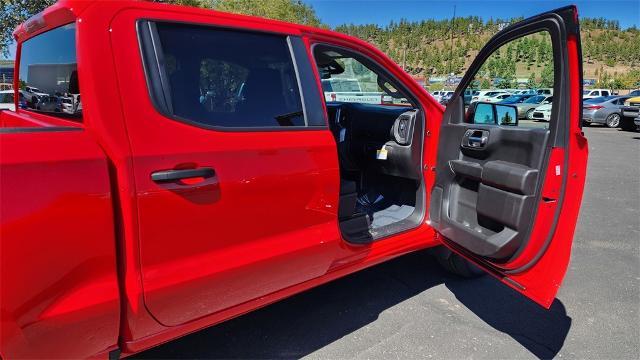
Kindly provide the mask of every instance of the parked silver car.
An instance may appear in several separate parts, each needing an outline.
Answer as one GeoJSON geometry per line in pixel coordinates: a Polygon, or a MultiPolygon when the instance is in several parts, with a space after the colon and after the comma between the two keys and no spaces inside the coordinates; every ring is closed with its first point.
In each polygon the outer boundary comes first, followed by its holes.
{"type": "Polygon", "coordinates": [[[598,123],[603,124],[610,128],[617,128],[620,124],[624,102],[630,96],[604,96],[585,100],[583,104],[582,120],[586,124],[598,123]]]}
{"type": "Polygon", "coordinates": [[[553,96],[541,95],[537,95],[527,99],[523,102],[514,104],[517,108],[518,115],[518,119],[527,119],[531,120],[534,109],[539,106],[545,104],[551,104],[553,96]]]}

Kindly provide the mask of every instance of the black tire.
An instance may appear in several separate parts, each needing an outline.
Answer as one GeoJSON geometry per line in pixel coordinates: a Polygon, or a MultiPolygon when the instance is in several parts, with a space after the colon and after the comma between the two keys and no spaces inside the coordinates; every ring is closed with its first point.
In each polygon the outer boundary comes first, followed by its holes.
{"type": "Polygon", "coordinates": [[[634,123],[633,118],[629,117],[625,117],[623,116],[620,121],[620,128],[625,131],[636,131],[636,126],[634,123]]]}
{"type": "Polygon", "coordinates": [[[621,120],[621,115],[617,113],[613,113],[609,115],[608,115],[606,119],[605,120],[605,125],[610,128],[616,128],[620,126],[621,120]]]}
{"type": "Polygon", "coordinates": [[[480,277],[486,274],[485,272],[462,257],[443,247],[442,247],[432,252],[441,266],[447,271],[458,276],[471,279],[480,277]]]}

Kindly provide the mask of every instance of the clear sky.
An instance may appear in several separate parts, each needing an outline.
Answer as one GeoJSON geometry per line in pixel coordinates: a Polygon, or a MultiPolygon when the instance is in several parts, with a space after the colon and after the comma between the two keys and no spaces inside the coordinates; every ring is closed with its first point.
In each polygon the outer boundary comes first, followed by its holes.
{"type": "Polygon", "coordinates": [[[552,9],[571,4],[577,4],[580,17],[601,17],[618,20],[623,29],[634,25],[640,28],[640,0],[602,0],[562,1],[540,0],[492,0],[488,1],[456,0],[452,1],[432,0],[302,0],[306,3],[312,5],[321,20],[333,27],[340,24],[347,23],[361,24],[370,23],[385,25],[394,20],[405,18],[409,20],[433,19],[451,19],[453,11],[453,6],[456,5],[456,16],[466,16],[475,15],[487,19],[491,17],[495,18],[528,17],[552,9]]]}

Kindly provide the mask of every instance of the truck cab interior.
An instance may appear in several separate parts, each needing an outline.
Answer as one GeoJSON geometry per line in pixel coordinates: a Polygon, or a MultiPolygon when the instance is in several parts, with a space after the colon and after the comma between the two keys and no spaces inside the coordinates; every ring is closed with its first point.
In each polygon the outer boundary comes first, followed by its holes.
{"type": "Polygon", "coordinates": [[[421,171],[423,143],[424,114],[403,88],[373,62],[361,55],[338,47],[323,45],[314,45],[314,57],[322,80],[341,78],[358,79],[362,92],[352,93],[345,97],[325,96],[327,112],[330,129],[336,141],[339,160],[341,181],[339,208],[338,210],[340,227],[343,237],[351,243],[364,244],[416,227],[424,216],[424,184],[421,171]]]}

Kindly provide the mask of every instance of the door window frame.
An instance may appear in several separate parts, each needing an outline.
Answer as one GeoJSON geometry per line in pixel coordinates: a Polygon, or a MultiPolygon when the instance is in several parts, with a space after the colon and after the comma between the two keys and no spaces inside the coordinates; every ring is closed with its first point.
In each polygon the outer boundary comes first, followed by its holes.
{"type": "MultiPolygon", "coordinates": [[[[22,94],[17,83],[14,83],[14,104],[16,113],[25,113],[39,120],[50,122],[56,124],[57,129],[85,129],[85,115],[77,118],[59,116],[52,113],[36,111],[33,109],[20,107],[20,98],[22,94]]],[[[74,40],[75,44],[77,71],[78,73],[78,87],[80,84],[80,78],[79,73],[80,55],[78,51],[78,30],[77,23],[74,19],[73,21],[64,21],[51,27],[40,30],[18,41],[16,49],[14,69],[18,69],[18,73],[13,76],[18,81],[21,67],[22,57],[22,50],[24,43],[50,31],[69,25],[74,24],[75,28],[74,40]]],[[[46,128],[41,131],[47,131],[46,128]]]]}
{"type": "MultiPolygon", "coordinates": [[[[458,122],[457,114],[464,114],[464,107],[463,102],[459,100],[461,91],[469,85],[475,75],[487,58],[503,45],[527,35],[545,31],[551,35],[554,63],[554,81],[553,104],[551,117],[561,121],[552,121],[548,129],[550,133],[542,164],[539,182],[547,178],[552,148],[568,149],[570,144],[569,133],[572,125],[582,128],[582,123],[579,115],[576,124],[572,124],[565,119],[570,119],[572,103],[571,95],[572,91],[578,91],[581,97],[584,89],[582,75],[582,57],[579,55],[575,64],[576,68],[578,88],[572,89],[571,74],[572,66],[568,48],[569,36],[577,36],[577,51],[581,55],[581,48],[579,34],[579,24],[573,19],[567,19],[575,14],[565,10],[562,15],[555,12],[541,14],[508,27],[491,38],[477,56],[469,68],[474,70],[466,72],[456,91],[455,98],[449,105],[456,108],[447,108],[443,116],[443,122],[450,124],[466,123],[463,115],[458,122]],[[563,66],[566,66],[565,71],[561,71],[563,66]]],[[[502,274],[518,274],[533,268],[546,252],[551,244],[560,219],[560,213],[563,209],[567,184],[569,177],[569,151],[557,152],[564,155],[561,161],[563,170],[556,207],[551,225],[539,250],[529,261],[514,268],[502,269],[502,274]]],[[[492,273],[497,266],[470,254],[464,250],[459,251],[482,264],[492,273]]],[[[577,104],[576,115],[582,113],[582,97],[577,104]]],[[[535,202],[539,203],[542,197],[542,191],[535,197],[535,202]]],[[[535,220],[539,214],[537,210],[533,215],[535,220]]],[[[527,238],[531,236],[532,226],[527,234],[527,238]]],[[[532,131],[534,128],[524,128],[524,131],[532,131]]],[[[570,6],[555,11],[570,9],[570,6]]],[[[513,257],[518,257],[522,253],[518,252],[513,257]]]]}
{"type": "Polygon", "coordinates": [[[283,131],[311,131],[328,129],[322,96],[315,82],[314,62],[308,56],[305,44],[301,36],[251,29],[246,29],[205,23],[178,21],[163,19],[141,18],[136,20],[136,31],[148,95],[155,111],[167,118],[199,128],[224,132],[260,132],[283,131]],[[283,126],[254,126],[232,127],[217,125],[210,125],[190,119],[185,118],[174,114],[171,108],[170,86],[164,65],[165,63],[164,54],[156,26],[156,23],[185,25],[202,28],[208,28],[213,31],[222,30],[263,35],[281,36],[286,42],[297,84],[305,125],[283,126]]]}
{"type": "MultiPolygon", "coordinates": [[[[391,73],[383,66],[369,56],[360,51],[337,44],[325,41],[313,41],[310,45],[310,51],[317,78],[318,83],[321,83],[321,78],[319,73],[317,73],[317,65],[315,57],[316,47],[326,47],[335,49],[338,51],[342,51],[343,54],[352,56],[356,60],[373,72],[378,76],[383,75],[388,82],[402,94],[404,98],[408,100],[412,106],[411,107],[420,111],[424,114],[423,108],[417,96],[408,89],[396,76],[391,73]]],[[[323,103],[326,103],[324,92],[321,95],[323,103]]],[[[387,104],[380,104],[384,106],[399,106],[401,105],[387,104]]]]}
{"type": "MultiPolygon", "coordinates": [[[[316,83],[315,85],[320,92],[323,109],[326,109],[327,104],[321,82],[322,81],[315,58],[316,46],[325,47],[331,49],[335,49],[343,54],[351,56],[365,66],[371,71],[378,75],[382,74],[390,85],[392,85],[409,102],[411,106],[407,106],[390,104],[382,104],[373,106],[392,107],[403,107],[417,110],[416,121],[420,121],[419,140],[414,137],[414,141],[419,141],[420,147],[420,152],[421,166],[425,166],[425,143],[429,134],[425,105],[419,100],[420,98],[415,92],[411,91],[405,83],[396,76],[383,65],[373,57],[365,53],[368,49],[365,48],[355,49],[343,43],[333,43],[322,38],[309,37],[309,53],[314,69],[313,68],[316,83]]],[[[417,212],[419,220],[416,225],[400,231],[380,238],[384,238],[388,239],[398,235],[403,232],[416,230],[425,224],[425,220],[428,216],[429,207],[430,191],[428,188],[430,174],[427,174],[423,171],[419,171],[420,175],[419,184],[420,182],[419,193],[416,199],[415,213],[417,212]]]]}
{"type": "MultiPolygon", "coordinates": [[[[550,140],[548,147],[565,147],[568,143],[568,124],[563,121],[553,121],[553,119],[566,119],[570,113],[570,91],[562,92],[563,86],[570,83],[569,74],[562,71],[563,64],[568,63],[568,57],[567,44],[557,40],[567,38],[566,34],[569,33],[558,14],[551,17],[546,13],[538,19],[534,18],[525,24],[519,24],[515,27],[508,27],[491,38],[475,58],[468,70],[463,77],[455,92],[454,97],[460,97],[462,91],[469,86],[482,66],[490,56],[504,45],[528,35],[545,32],[549,34],[552,47],[554,76],[553,95],[551,121],[549,122],[550,140]]],[[[458,103],[462,108],[464,103],[452,100],[451,104],[458,103]]],[[[549,158],[547,153],[544,158],[549,158]]],[[[465,113],[463,107],[461,112],[465,113]]],[[[451,118],[447,120],[456,120],[451,118]]]]}

